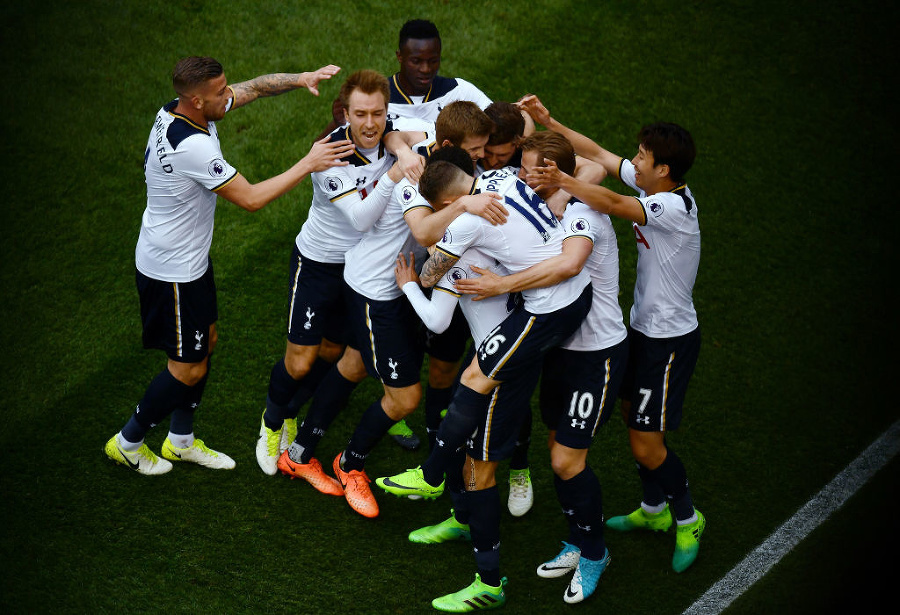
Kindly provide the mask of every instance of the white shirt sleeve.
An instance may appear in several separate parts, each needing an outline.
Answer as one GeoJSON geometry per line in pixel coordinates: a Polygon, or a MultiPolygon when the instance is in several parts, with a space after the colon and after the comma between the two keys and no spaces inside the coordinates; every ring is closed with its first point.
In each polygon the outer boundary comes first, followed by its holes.
{"type": "Polygon", "coordinates": [[[177,170],[185,176],[197,182],[209,190],[214,190],[231,180],[238,171],[225,161],[220,150],[216,145],[215,141],[206,135],[197,134],[189,137],[183,143],[183,153],[179,158],[177,170]]]}
{"type": "Polygon", "coordinates": [[[619,168],[620,180],[631,188],[640,193],[641,189],[635,184],[635,170],[634,166],[629,159],[623,158],[619,168]]]}
{"type": "Polygon", "coordinates": [[[449,326],[459,298],[452,294],[440,291],[436,288],[430,301],[425,296],[418,284],[412,281],[407,283],[401,288],[408,298],[412,306],[427,328],[435,333],[443,333],[449,326]]]}
{"type": "Polygon", "coordinates": [[[467,212],[464,212],[450,223],[444,234],[443,238],[436,244],[436,248],[449,255],[458,258],[471,246],[474,244],[481,234],[481,218],[467,212]]]}
{"type": "Polygon", "coordinates": [[[395,184],[386,173],[378,180],[374,189],[364,200],[357,190],[343,198],[333,202],[349,221],[355,230],[362,232],[368,231],[382,215],[391,197],[395,184]]]}

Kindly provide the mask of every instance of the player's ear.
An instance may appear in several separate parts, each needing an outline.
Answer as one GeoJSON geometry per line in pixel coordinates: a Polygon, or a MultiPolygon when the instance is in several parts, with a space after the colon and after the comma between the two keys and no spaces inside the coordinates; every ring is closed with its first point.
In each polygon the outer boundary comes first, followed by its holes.
{"type": "Polygon", "coordinates": [[[654,167],[654,171],[657,175],[657,177],[661,179],[670,176],[670,169],[669,165],[665,164],[660,164],[654,167]]]}

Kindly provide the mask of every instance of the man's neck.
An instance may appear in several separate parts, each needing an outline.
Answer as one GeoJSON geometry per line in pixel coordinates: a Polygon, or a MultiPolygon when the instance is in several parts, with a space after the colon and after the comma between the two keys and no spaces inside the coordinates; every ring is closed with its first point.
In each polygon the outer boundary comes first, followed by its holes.
{"type": "Polygon", "coordinates": [[[662,192],[670,192],[679,186],[679,184],[674,182],[667,178],[658,181],[651,187],[645,190],[646,195],[649,196],[662,192]]]}
{"type": "Polygon", "coordinates": [[[178,114],[183,115],[196,124],[204,128],[209,127],[206,119],[201,112],[179,97],[178,103],[173,111],[178,114]]]}

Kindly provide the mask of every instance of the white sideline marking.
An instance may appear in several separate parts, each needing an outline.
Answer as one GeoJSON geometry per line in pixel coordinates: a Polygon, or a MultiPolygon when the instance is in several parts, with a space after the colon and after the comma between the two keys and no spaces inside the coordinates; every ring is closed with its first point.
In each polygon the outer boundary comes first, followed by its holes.
{"type": "Polygon", "coordinates": [[[725,576],[714,585],[692,605],[682,615],[718,615],[745,591],[766,574],[773,566],[834,512],[838,509],[900,450],[900,421],[897,421],[814,497],[725,576]]]}

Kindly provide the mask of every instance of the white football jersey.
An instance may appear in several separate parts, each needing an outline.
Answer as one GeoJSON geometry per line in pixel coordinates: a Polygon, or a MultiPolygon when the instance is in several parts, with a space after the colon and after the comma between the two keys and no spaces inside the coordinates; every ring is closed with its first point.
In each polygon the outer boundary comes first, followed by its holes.
{"type": "MultiPolygon", "coordinates": [[[[422,207],[432,210],[431,206],[418,192],[417,185],[413,184],[404,176],[394,187],[384,211],[372,227],[362,235],[357,245],[346,253],[344,277],[350,287],[360,294],[370,299],[386,301],[399,297],[403,292],[396,285],[394,270],[396,258],[401,252],[408,258],[408,253],[413,252],[419,265],[427,259],[427,251],[415,241],[405,219],[406,212],[422,207]]],[[[413,146],[413,151],[427,158],[430,154],[434,145],[433,141],[427,140],[413,146]]]]}
{"type": "Polygon", "coordinates": [[[505,294],[474,301],[471,295],[462,295],[455,289],[455,281],[478,276],[469,267],[476,266],[482,269],[488,269],[501,276],[510,273],[504,267],[477,247],[473,247],[466,250],[457,263],[435,284],[432,296],[432,302],[438,296],[444,294],[455,297],[468,324],[476,348],[512,311],[510,296],[505,294]]]}
{"type": "MultiPolygon", "coordinates": [[[[362,231],[356,230],[348,217],[350,210],[359,205],[362,200],[372,192],[378,179],[390,168],[396,159],[384,147],[383,143],[371,150],[357,149],[342,160],[350,162],[349,166],[333,167],[324,171],[312,173],[313,199],[306,220],[296,238],[296,246],[304,257],[323,263],[344,263],[346,251],[357,244],[362,235],[362,231]]],[[[349,125],[338,128],[331,134],[330,141],[352,140],[349,125]]]]}
{"type": "Polygon", "coordinates": [[[189,282],[200,278],[206,271],[213,232],[216,195],[214,191],[231,182],[237,175],[237,171],[225,161],[221,151],[215,123],[210,121],[205,129],[174,110],[178,102],[177,98],[159,110],[150,133],[144,157],[144,169],[147,188],[147,202],[135,251],[136,267],[142,274],[155,279],[172,282],[189,282]]]}
{"type": "Polygon", "coordinates": [[[391,300],[403,295],[395,282],[394,268],[397,255],[403,253],[407,258],[410,252],[414,252],[417,263],[423,263],[428,253],[414,239],[404,217],[407,212],[423,207],[432,210],[431,206],[418,192],[417,188],[404,177],[395,187],[386,208],[381,216],[370,230],[363,234],[358,243],[346,253],[344,277],[348,285],[360,294],[370,299],[384,301],[391,300]]]}
{"type": "MultiPolygon", "coordinates": [[[[482,218],[465,212],[451,223],[436,249],[458,259],[469,247],[477,247],[500,263],[512,273],[516,273],[560,253],[566,231],[541,198],[513,174],[504,170],[485,172],[474,181],[473,192],[497,192],[509,213],[506,223],[494,226],[482,218]]],[[[583,271],[575,276],[551,287],[526,290],[522,292],[525,308],[533,314],[545,314],[562,308],[576,300],[590,280],[589,273],[583,271]]]]}
{"type": "Polygon", "coordinates": [[[398,77],[395,73],[389,81],[391,94],[388,110],[388,118],[396,129],[401,130],[428,131],[433,132],[437,117],[443,108],[452,102],[463,100],[474,102],[483,110],[492,102],[480,89],[465,80],[436,76],[428,93],[421,97],[414,97],[404,92],[400,86],[398,77]]]}
{"type": "Polygon", "coordinates": [[[576,351],[592,351],[606,349],[619,343],[627,337],[627,330],[623,322],[622,311],[618,301],[619,285],[619,264],[616,234],[608,215],[597,212],[574,198],[567,207],[561,222],[571,237],[584,237],[592,242],[593,248],[584,266],[591,279],[593,295],[591,309],[576,333],[562,344],[561,348],[576,351]]]}
{"type": "Polygon", "coordinates": [[[633,224],[638,250],[638,260],[633,304],[630,314],[630,325],[648,337],[661,338],[681,336],[694,330],[699,324],[692,299],[692,292],[699,265],[701,245],[697,205],[689,188],[683,184],[671,192],[657,193],[649,197],[636,186],[634,166],[629,160],[623,159],[618,173],[622,181],[639,192],[639,199],[644,209],[647,222],[644,226],[633,224]]]}

